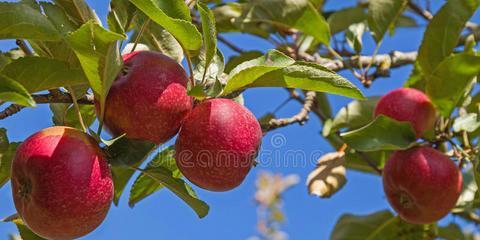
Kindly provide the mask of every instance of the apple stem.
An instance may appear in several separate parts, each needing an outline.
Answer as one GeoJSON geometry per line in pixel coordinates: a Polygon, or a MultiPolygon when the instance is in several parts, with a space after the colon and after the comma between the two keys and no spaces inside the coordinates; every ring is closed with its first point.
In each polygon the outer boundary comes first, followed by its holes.
{"type": "Polygon", "coordinates": [[[188,52],[185,51],[186,60],[187,62],[190,73],[190,77],[191,87],[192,89],[195,85],[195,81],[194,78],[193,67],[191,59],[188,53],[188,52]]]}
{"type": "Polygon", "coordinates": [[[87,129],[85,123],[84,123],[82,115],[78,104],[76,96],[73,90],[69,85],[67,88],[70,93],[71,96],[73,101],[72,101],[77,113],[79,120],[81,126],[83,131],[86,133],[87,133],[87,129]]]}

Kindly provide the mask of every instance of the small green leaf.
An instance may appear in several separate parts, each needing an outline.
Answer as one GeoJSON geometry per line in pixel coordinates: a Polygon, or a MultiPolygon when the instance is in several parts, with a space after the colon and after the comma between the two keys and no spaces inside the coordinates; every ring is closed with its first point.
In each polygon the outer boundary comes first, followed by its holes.
{"type": "Polygon", "coordinates": [[[202,100],[209,96],[205,93],[205,86],[199,84],[199,85],[194,86],[193,88],[188,91],[188,95],[193,97],[198,100],[202,100]]]}
{"type": "Polygon", "coordinates": [[[349,46],[358,53],[362,51],[363,46],[363,42],[362,40],[364,32],[365,32],[366,26],[364,23],[357,23],[359,24],[354,24],[348,27],[348,29],[345,34],[345,37],[349,46]]]}
{"type": "Polygon", "coordinates": [[[390,27],[395,24],[396,20],[402,13],[408,1],[409,0],[370,0],[368,10],[368,23],[370,28],[373,33],[373,36],[377,44],[382,40],[385,34],[390,27]]]}
{"type": "Polygon", "coordinates": [[[422,71],[426,76],[433,72],[442,61],[452,53],[464,28],[465,24],[471,17],[479,6],[480,5],[480,1],[476,0],[449,0],[436,14],[430,22],[425,31],[422,43],[419,50],[419,54],[417,60],[420,63],[422,71]]]}
{"type": "Polygon", "coordinates": [[[228,81],[223,91],[223,95],[239,90],[255,81],[260,77],[265,74],[291,65],[295,63],[295,60],[276,50],[270,50],[267,54],[261,57],[248,61],[244,62],[240,64],[230,72],[228,81]]]}
{"type": "Polygon", "coordinates": [[[208,214],[209,210],[209,206],[203,201],[199,199],[191,187],[183,180],[175,177],[173,172],[165,168],[158,167],[152,168],[145,169],[142,173],[157,181],[166,187],[178,196],[194,210],[200,218],[204,217],[208,214]]]}
{"type": "Polygon", "coordinates": [[[244,62],[246,62],[263,56],[263,53],[258,51],[247,51],[249,52],[244,52],[239,55],[230,57],[225,67],[225,73],[230,73],[235,67],[244,62]]]}
{"type": "Polygon", "coordinates": [[[362,152],[360,153],[354,149],[350,148],[346,150],[346,168],[364,173],[378,175],[378,172],[374,170],[364,158],[368,158],[374,165],[380,169],[382,169],[391,154],[391,151],[384,151],[362,152]]]}
{"type": "Polygon", "coordinates": [[[112,145],[107,147],[107,151],[109,159],[109,163],[114,166],[131,166],[135,165],[140,162],[143,162],[156,147],[156,144],[147,141],[128,139],[127,137],[123,137],[115,141],[112,145]]]}
{"type": "Polygon", "coordinates": [[[89,21],[93,20],[95,23],[100,24],[100,21],[95,13],[88,5],[84,0],[53,0],[58,6],[62,7],[67,15],[71,18],[79,25],[85,24],[89,21]]]}
{"type": "Polygon", "coordinates": [[[426,93],[443,116],[448,117],[464,94],[466,89],[471,83],[474,77],[476,77],[480,72],[480,57],[464,53],[463,53],[448,57],[438,65],[438,67],[427,78],[426,93]]]}
{"type": "Polygon", "coordinates": [[[203,75],[202,80],[203,81],[207,73],[208,68],[214,57],[217,51],[217,36],[215,18],[212,12],[205,3],[198,1],[197,6],[201,19],[203,35],[203,39],[205,52],[205,70],[203,75]]]}
{"type": "Polygon", "coordinates": [[[426,80],[421,69],[421,67],[418,61],[414,64],[414,66],[412,72],[411,72],[409,77],[405,83],[404,82],[404,87],[409,88],[414,88],[423,91],[425,90],[426,80]]]}
{"type": "Polygon", "coordinates": [[[346,30],[350,26],[354,24],[362,22],[367,19],[367,15],[363,7],[349,7],[347,8],[341,9],[333,13],[328,17],[328,21],[332,35],[337,33],[346,30]]]}
{"type": "Polygon", "coordinates": [[[79,60],[85,74],[100,104],[100,116],[103,116],[105,108],[105,100],[111,85],[122,67],[122,61],[119,53],[117,41],[125,39],[125,36],[109,31],[90,20],[76,31],[70,34],[67,38],[67,40],[73,49],[79,60]]]}
{"type": "Polygon", "coordinates": [[[294,64],[265,74],[257,79],[253,78],[246,78],[253,82],[248,85],[247,88],[260,87],[272,87],[295,88],[320,92],[324,92],[359,99],[364,99],[362,92],[353,84],[346,79],[334,72],[316,63],[304,62],[298,62],[294,64]]]}
{"type": "MultiPolygon", "coordinates": [[[[50,108],[53,114],[52,120],[55,125],[60,126],[67,126],[79,129],[81,130],[82,128],[78,115],[76,108],[71,104],[58,103],[50,104],[50,108]]],[[[84,123],[87,128],[92,125],[96,118],[95,109],[93,105],[88,105],[82,104],[84,105],[79,105],[79,107],[84,123]]]]}
{"type": "MultiPolygon", "coordinates": [[[[200,33],[197,29],[192,23],[188,21],[183,19],[173,18],[169,16],[165,13],[164,9],[157,5],[157,3],[151,0],[130,0],[132,3],[154,21],[164,28],[173,35],[186,50],[193,51],[197,51],[201,48],[202,42],[202,37],[200,33]]],[[[172,3],[172,7],[179,5],[185,5],[184,1],[176,1],[172,3]]],[[[162,4],[163,8],[169,5],[167,4],[162,4]]]]}
{"type": "Polygon", "coordinates": [[[52,59],[41,57],[25,57],[14,61],[5,66],[2,72],[2,74],[16,81],[24,86],[26,90],[33,93],[45,90],[53,89],[68,86],[85,85],[89,83],[82,70],[78,68],[71,68],[68,63],[52,59]]]}
{"type": "MultiPolygon", "coordinates": [[[[137,203],[161,189],[164,188],[164,185],[142,173],[138,176],[133,185],[130,191],[129,206],[133,208],[137,203]]],[[[174,178],[180,178],[182,175],[178,168],[176,164],[175,158],[175,152],[173,147],[169,147],[158,153],[148,165],[147,168],[165,168],[171,171],[174,178]]]]}
{"type": "Polygon", "coordinates": [[[33,107],[37,104],[30,95],[28,91],[19,83],[12,79],[4,75],[0,75],[0,100],[12,102],[20,105],[33,107]]]}
{"type": "Polygon", "coordinates": [[[341,136],[349,146],[359,151],[364,151],[366,152],[382,150],[398,150],[410,148],[415,143],[416,137],[415,133],[410,123],[397,121],[383,115],[380,115],[371,123],[359,129],[341,134],[341,136]]]}
{"type": "Polygon", "coordinates": [[[6,130],[4,128],[0,128],[0,188],[6,183],[9,181],[11,174],[11,164],[15,154],[16,150],[16,149],[20,143],[11,143],[9,142],[6,134],[6,130]]]}
{"type": "Polygon", "coordinates": [[[339,110],[333,121],[332,131],[336,131],[343,128],[347,128],[349,130],[353,130],[366,125],[374,120],[373,113],[374,109],[379,97],[370,97],[364,101],[360,101],[356,100],[351,102],[345,107],[339,110]]]}
{"type": "Polygon", "coordinates": [[[424,228],[424,225],[409,224],[396,217],[388,210],[384,210],[367,215],[360,216],[349,214],[342,215],[336,224],[330,238],[337,240],[363,239],[370,240],[399,239],[400,233],[402,237],[401,239],[425,239],[426,234],[432,233],[424,228]]]}
{"type": "Polygon", "coordinates": [[[195,65],[193,73],[194,79],[200,81],[205,79],[205,83],[211,83],[222,77],[224,70],[225,66],[223,53],[218,49],[207,69],[205,68],[207,63],[206,54],[205,50],[203,48],[200,53],[197,57],[193,58],[192,61],[195,65]]]}
{"type": "Polygon", "coordinates": [[[454,120],[453,129],[456,132],[466,131],[469,132],[473,132],[480,127],[480,122],[477,117],[477,113],[469,113],[464,116],[459,117],[454,120]]]}
{"type": "MultiPolygon", "coordinates": [[[[132,176],[134,175],[135,171],[134,169],[127,168],[123,166],[119,166],[117,167],[113,166],[111,167],[112,173],[112,177],[114,185],[114,196],[113,201],[116,206],[118,206],[120,198],[128,183],[132,176]]],[[[135,167],[137,167],[141,164],[137,164],[137,166],[135,167]]]]}
{"type": "Polygon", "coordinates": [[[60,40],[61,37],[58,31],[48,19],[47,17],[43,15],[38,11],[27,4],[17,3],[0,2],[0,24],[0,39],[32,39],[50,41],[60,40]]]}

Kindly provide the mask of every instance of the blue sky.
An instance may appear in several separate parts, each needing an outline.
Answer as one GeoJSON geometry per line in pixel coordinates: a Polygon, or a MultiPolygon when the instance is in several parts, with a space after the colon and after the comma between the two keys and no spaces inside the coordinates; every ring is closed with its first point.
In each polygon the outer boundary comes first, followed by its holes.
{"type": "MultiPolygon", "coordinates": [[[[304,182],[316,159],[307,159],[307,166],[294,166],[292,159],[286,163],[284,158],[280,157],[273,160],[280,164],[261,164],[252,170],[243,184],[235,190],[224,193],[214,193],[198,189],[197,194],[211,206],[209,216],[199,220],[193,211],[168,190],[163,190],[137,204],[134,209],[128,207],[126,195],[122,198],[119,207],[112,207],[105,222],[95,231],[82,239],[126,239],[139,238],[176,239],[180,240],[193,239],[245,239],[256,234],[256,207],[253,197],[255,190],[255,180],[259,173],[265,170],[286,174],[298,174],[302,181],[284,195],[284,204],[287,220],[284,229],[292,239],[327,239],[337,219],[344,213],[365,214],[389,208],[382,189],[381,178],[352,171],[347,172],[348,181],[345,187],[330,199],[321,199],[309,196],[304,182]]],[[[303,150],[307,156],[318,151],[329,152],[333,150],[320,135],[321,125],[313,115],[311,119],[305,126],[292,126],[278,130],[264,137],[262,151],[277,151],[280,155],[290,150],[303,150]],[[286,138],[285,144],[280,147],[272,146],[271,137],[279,134],[286,138]]],[[[0,121],[0,127],[8,128],[8,136],[13,141],[21,141],[36,131],[52,125],[50,109],[46,105],[31,109],[27,109],[12,117],[0,121]]],[[[283,89],[270,89],[266,88],[249,90],[244,94],[246,106],[258,117],[274,109],[289,96],[283,89]]],[[[406,51],[416,50],[420,44],[424,27],[419,28],[399,29],[394,36],[385,38],[380,53],[388,53],[393,50],[406,51]]],[[[408,66],[394,70],[390,78],[378,79],[370,89],[361,89],[367,96],[380,95],[392,89],[400,87],[409,75],[412,67],[408,66]]],[[[254,37],[237,34],[230,34],[226,37],[246,49],[266,50],[273,47],[267,42],[254,37]]],[[[15,213],[9,185],[0,189],[0,218],[15,213]]],[[[355,4],[354,0],[329,0],[326,9],[338,9],[355,4]]],[[[108,1],[88,1],[103,19],[106,14],[108,1]]],[[[300,104],[292,102],[278,112],[278,116],[290,116],[299,110],[300,104]]],[[[16,232],[15,225],[7,223],[0,223],[0,239],[6,239],[8,234],[16,232]]],[[[329,96],[335,112],[351,100],[343,97],[329,96]]],[[[370,37],[366,35],[364,53],[369,55],[373,51],[374,45],[370,37]]],[[[11,41],[0,41],[0,50],[8,50],[16,45],[11,41]]],[[[361,84],[347,72],[340,73],[357,85],[361,84]]],[[[233,52],[221,44],[221,47],[226,57],[232,56],[233,52]]],[[[437,1],[433,7],[437,9],[443,1],[437,1]]]]}

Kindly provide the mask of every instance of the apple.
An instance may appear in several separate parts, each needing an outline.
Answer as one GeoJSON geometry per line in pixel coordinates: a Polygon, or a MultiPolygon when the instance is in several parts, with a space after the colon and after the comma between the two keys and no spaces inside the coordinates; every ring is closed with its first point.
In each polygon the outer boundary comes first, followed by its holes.
{"type": "Polygon", "coordinates": [[[418,137],[422,137],[426,130],[432,129],[434,127],[436,119],[436,112],[432,103],[424,93],[418,90],[411,88],[399,88],[388,93],[381,98],[376,105],[374,112],[375,117],[382,114],[398,121],[410,122],[418,137]]]}
{"type": "Polygon", "coordinates": [[[109,166],[102,151],[93,138],[86,134],[73,128],[57,126],[41,130],[28,138],[18,147],[12,165],[11,185],[15,206],[19,215],[27,226],[39,236],[49,239],[73,239],[86,235],[98,227],[104,221],[112,201],[114,188],[109,166]]]}
{"type": "MultiPolygon", "coordinates": [[[[177,134],[182,122],[191,110],[193,106],[193,99],[187,95],[186,87],[188,79],[184,69],[176,62],[170,58],[158,52],[148,51],[138,51],[124,56],[124,69],[113,83],[106,99],[104,121],[107,130],[115,137],[124,134],[130,139],[143,140],[159,144],[166,142],[177,134]]],[[[99,109],[97,102],[97,110],[99,109]]]]}
{"type": "Polygon", "coordinates": [[[186,178],[199,187],[212,191],[228,191],[240,185],[245,178],[254,163],[256,157],[261,144],[262,132],[259,123],[253,114],[247,109],[235,101],[228,99],[212,99],[203,102],[194,108],[190,115],[187,117],[181,129],[175,145],[176,153],[176,161],[180,170],[186,178]]]}
{"type": "Polygon", "coordinates": [[[447,156],[439,151],[429,147],[416,147],[408,150],[394,152],[387,162],[383,171],[383,184],[386,195],[390,204],[399,214],[401,218],[408,222],[415,224],[429,224],[437,221],[447,215],[456,204],[462,190],[462,174],[452,160],[447,156]]]}

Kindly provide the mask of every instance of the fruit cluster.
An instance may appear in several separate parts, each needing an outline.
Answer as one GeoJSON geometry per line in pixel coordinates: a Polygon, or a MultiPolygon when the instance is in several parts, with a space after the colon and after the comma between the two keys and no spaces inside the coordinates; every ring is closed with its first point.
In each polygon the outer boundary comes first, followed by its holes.
{"type": "MultiPolygon", "coordinates": [[[[383,184],[386,195],[391,206],[399,213],[400,217],[408,222],[416,224],[429,224],[437,221],[449,213],[456,203],[462,190],[462,175],[459,169],[450,158],[441,152],[430,147],[417,146],[409,149],[394,152],[387,162],[383,170],[383,184]]],[[[402,88],[393,91],[382,97],[377,104],[374,113],[376,117],[381,114],[399,121],[410,122],[418,138],[422,137],[426,131],[431,129],[435,126],[436,113],[432,103],[425,94],[417,90],[408,88],[402,88]]]]}
{"type": "MultiPolygon", "coordinates": [[[[177,165],[185,177],[198,186],[211,191],[225,191],[235,188],[243,181],[253,164],[261,143],[262,133],[259,123],[252,113],[240,104],[228,99],[208,99],[194,106],[194,101],[187,93],[187,76],[183,68],[177,63],[161,53],[149,51],[131,53],[124,56],[124,69],[114,82],[107,97],[104,122],[106,128],[114,137],[126,134],[127,138],[148,141],[161,145],[179,133],[175,144],[177,165]]],[[[87,134],[72,128],[57,126],[39,131],[24,141],[18,149],[12,164],[12,175],[11,179],[14,202],[19,215],[27,226],[38,235],[50,239],[73,239],[87,234],[99,226],[108,213],[114,192],[114,188],[110,168],[104,153],[95,140],[87,134]]]]}

